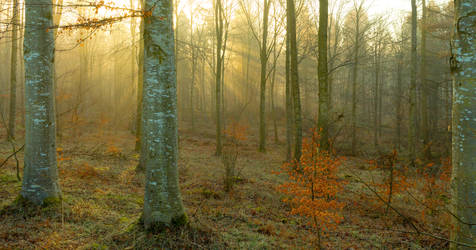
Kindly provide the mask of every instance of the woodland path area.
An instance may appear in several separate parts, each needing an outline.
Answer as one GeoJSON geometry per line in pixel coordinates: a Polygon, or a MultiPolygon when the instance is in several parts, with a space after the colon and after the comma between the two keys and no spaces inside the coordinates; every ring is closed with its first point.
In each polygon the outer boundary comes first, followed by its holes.
{"type": "MultiPolygon", "coordinates": [[[[203,127],[200,134],[180,129],[179,147],[180,151],[179,167],[182,196],[190,221],[190,225],[178,231],[155,235],[145,233],[136,226],[142,211],[144,186],[143,175],[136,175],[135,168],[138,162],[138,154],[134,152],[134,136],[125,130],[113,134],[106,129],[92,130],[97,132],[84,133],[78,138],[62,138],[58,152],[60,179],[63,195],[63,202],[60,214],[34,210],[14,213],[15,209],[7,207],[17,196],[22,184],[16,180],[16,165],[13,159],[0,170],[0,207],[4,207],[0,214],[0,249],[147,249],[151,247],[201,249],[310,249],[315,247],[316,235],[314,228],[307,226],[303,217],[288,215],[290,208],[280,200],[285,197],[275,190],[285,177],[275,174],[283,163],[285,155],[285,145],[270,145],[269,153],[263,154],[256,151],[257,138],[250,138],[246,144],[240,147],[237,166],[239,173],[234,190],[229,193],[223,192],[223,164],[214,154],[214,132],[203,127]]],[[[381,170],[372,170],[365,159],[349,158],[342,164],[339,176],[349,182],[339,200],[346,202],[343,213],[345,221],[324,236],[323,245],[329,249],[411,249],[424,248],[439,249],[447,247],[447,242],[428,236],[416,234],[405,218],[391,211],[385,216],[386,206],[368,192],[364,192],[365,187],[347,172],[357,173],[362,178],[379,177],[381,170]]],[[[405,205],[405,201],[397,198],[393,206],[412,220],[417,220],[418,212],[405,205]]],[[[11,152],[10,145],[4,142],[0,147],[0,159],[6,158],[11,152]]],[[[426,228],[426,232],[442,236],[449,232],[439,232],[437,225],[433,228],[426,228]]],[[[23,159],[21,152],[18,158],[23,159]]]]}

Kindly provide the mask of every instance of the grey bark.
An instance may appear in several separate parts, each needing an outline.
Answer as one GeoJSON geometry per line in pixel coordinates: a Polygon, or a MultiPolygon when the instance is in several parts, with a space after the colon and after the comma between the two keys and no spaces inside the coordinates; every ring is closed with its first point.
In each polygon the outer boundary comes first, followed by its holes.
{"type": "Polygon", "coordinates": [[[45,200],[59,198],[61,193],[58,181],[58,174],[56,158],[55,109],[54,74],[54,58],[55,44],[53,31],[46,31],[53,26],[52,7],[50,0],[25,0],[26,13],[26,22],[24,40],[25,79],[26,91],[25,95],[26,103],[26,130],[24,163],[25,161],[24,175],[21,192],[22,197],[36,204],[42,204],[45,200]]]}
{"type": "MultiPolygon", "coordinates": [[[[476,153],[476,135],[474,130],[476,127],[476,118],[475,114],[476,106],[476,3],[472,0],[455,0],[455,31],[452,51],[453,57],[452,69],[454,78],[453,87],[452,150],[452,162],[453,168],[451,184],[453,193],[452,198],[452,206],[453,212],[458,219],[454,218],[451,239],[457,242],[461,242],[476,247],[476,153]]],[[[451,243],[449,249],[471,249],[468,247],[464,247],[451,243]]]]}
{"type": "Polygon", "coordinates": [[[151,11],[151,15],[144,19],[144,72],[142,126],[143,130],[141,153],[146,171],[146,179],[143,216],[145,229],[152,230],[183,224],[186,218],[179,187],[177,162],[178,158],[177,101],[177,92],[175,58],[175,49],[173,25],[173,11],[172,0],[146,0],[145,9],[151,11]]]}

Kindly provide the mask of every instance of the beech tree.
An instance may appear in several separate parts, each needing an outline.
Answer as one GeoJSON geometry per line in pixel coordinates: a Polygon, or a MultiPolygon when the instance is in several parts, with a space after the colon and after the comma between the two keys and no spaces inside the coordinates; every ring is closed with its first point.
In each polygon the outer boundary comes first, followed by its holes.
{"type": "Polygon", "coordinates": [[[417,60],[417,11],[416,0],[411,0],[412,11],[411,34],[411,69],[410,90],[409,106],[410,104],[409,113],[409,129],[408,138],[409,156],[411,164],[413,166],[416,158],[416,150],[415,146],[416,142],[416,126],[417,128],[416,119],[416,94],[417,60]]]}
{"type": "Polygon", "coordinates": [[[328,61],[327,63],[328,49],[327,47],[328,43],[328,0],[320,0],[319,17],[318,49],[318,68],[319,90],[319,106],[318,127],[320,130],[320,135],[319,142],[321,149],[325,150],[329,150],[329,141],[328,137],[329,121],[329,97],[328,90],[329,92],[328,79],[328,61]]]}
{"type": "Polygon", "coordinates": [[[298,54],[296,32],[296,15],[295,0],[286,0],[287,6],[287,28],[289,48],[289,80],[291,92],[293,109],[294,117],[294,136],[295,142],[294,147],[294,159],[299,160],[301,156],[302,152],[302,123],[301,104],[300,95],[298,64],[298,54]]]}
{"type": "Polygon", "coordinates": [[[15,116],[16,108],[16,103],[17,97],[16,99],[17,81],[17,68],[18,46],[18,30],[20,29],[19,14],[18,12],[19,6],[18,0],[13,0],[13,14],[12,23],[15,25],[12,29],[11,54],[10,82],[10,107],[9,114],[8,135],[8,139],[11,140],[15,138],[15,122],[16,114],[15,116]]]}
{"type": "Polygon", "coordinates": [[[53,13],[51,1],[47,0],[25,0],[25,10],[26,21],[24,39],[25,81],[26,125],[24,167],[24,175],[21,192],[23,198],[38,205],[61,196],[58,180],[58,174],[56,158],[55,109],[54,74],[54,63],[55,45],[54,32],[48,29],[53,26],[53,13]]]}
{"type": "Polygon", "coordinates": [[[476,3],[472,0],[455,0],[455,27],[452,56],[453,88],[452,146],[452,163],[453,167],[452,178],[453,199],[452,204],[455,217],[453,221],[453,230],[451,236],[453,241],[450,245],[450,249],[470,249],[460,246],[454,242],[467,243],[465,244],[476,246],[476,215],[475,211],[476,197],[476,135],[474,129],[476,126],[476,117],[474,113],[476,109],[476,35],[475,31],[476,17],[476,3]]]}
{"type": "Polygon", "coordinates": [[[144,18],[144,31],[143,35],[144,45],[144,73],[143,94],[141,155],[146,172],[146,179],[143,217],[145,229],[154,231],[165,227],[183,225],[186,221],[186,216],[181,197],[178,181],[178,171],[177,167],[178,149],[176,68],[175,63],[175,47],[173,25],[173,9],[172,0],[146,0],[145,9],[151,13],[144,18]]]}

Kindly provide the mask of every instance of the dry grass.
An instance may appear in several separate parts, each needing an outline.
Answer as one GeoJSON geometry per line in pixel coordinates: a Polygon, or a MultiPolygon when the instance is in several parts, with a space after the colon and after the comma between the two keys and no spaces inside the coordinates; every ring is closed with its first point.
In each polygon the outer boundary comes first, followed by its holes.
{"type": "MultiPolygon", "coordinates": [[[[126,131],[111,133],[85,134],[80,138],[63,138],[60,144],[64,160],[59,163],[63,201],[61,207],[53,211],[39,208],[27,214],[18,212],[18,208],[9,206],[18,195],[21,185],[16,179],[13,161],[0,170],[0,207],[5,207],[0,214],[0,249],[148,249],[152,248],[221,249],[312,249],[317,236],[302,218],[288,215],[290,209],[280,201],[282,197],[275,189],[285,178],[272,173],[280,168],[285,155],[283,146],[270,144],[266,155],[257,152],[256,138],[251,137],[247,145],[241,147],[237,165],[241,170],[237,183],[231,192],[225,193],[223,185],[224,170],[220,159],[214,156],[214,141],[213,132],[203,128],[201,134],[180,131],[180,156],[179,160],[180,180],[183,198],[191,224],[182,229],[167,231],[155,236],[145,233],[138,224],[143,204],[143,177],[135,172],[138,156],[133,150],[134,137],[126,131]]],[[[364,188],[351,180],[341,200],[348,204],[344,210],[345,222],[334,232],[329,232],[325,238],[325,246],[330,249],[409,248],[428,248],[445,246],[439,241],[431,241],[427,238],[385,230],[371,230],[377,226],[410,230],[406,222],[394,214],[383,216],[383,209],[376,209],[372,201],[360,199],[359,195],[364,188]]],[[[363,175],[369,174],[364,161],[350,158],[345,166],[353,168],[363,175]]],[[[8,156],[10,147],[4,142],[0,148],[0,158],[8,156]]],[[[341,178],[349,178],[345,173],[341,178]]]]}

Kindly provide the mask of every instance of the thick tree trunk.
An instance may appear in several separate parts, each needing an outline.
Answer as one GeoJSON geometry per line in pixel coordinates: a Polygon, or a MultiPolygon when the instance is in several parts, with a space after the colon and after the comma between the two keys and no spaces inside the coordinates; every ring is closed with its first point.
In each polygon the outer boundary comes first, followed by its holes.
{"type": "Polygon", "coordinates": [[[181,225],[185,223],[186,217],[179,189],[177,164],[178,154],[177,97],[173,21],[173,8],[171,0],[146,0],[146,9],[152,10],[151,15],[144,19],[144,84],[142,120],[143,128],[141,154],[143,155],[146,172],[146,179],[143,217],[145,228],[154,231],[166,227],[181,225]]]}
{"type": "MultiPolygon", "coordinates": [[[[452,156],[453,168],[451,184],[453,193],[452,199],[453,212],[458,219],[453,220],[453,230],[451,234],[451,239],[457,242],[465,243],[476,247],[476,173],[476,135],[474,131],[476,127],[476,118],[475,114],[476,106],[476,22],[476,3],[472,0],[455,0],[455,28],[453,53],[454,57],[452,68],[454,79],[453,93],[452,142],[452,156]]],[[[456,244],[452,243],[449,249],[471,249],[468,247],[463,247],[456,244]]]]}
{"type": "Polygon", "coordinates": [[[51,0],[26,0],[25,4],[26,10],[26,21],[24,41],[24,51],[26,86],[26,130],[24,163],[25,161],[24,175],[21,192],[22,197],[36,204],[42,204],[46,201],[59,198],[61,193],[58,181],[58,173],[56,159],[55,106],[54,77],[54,58],[55,44],[53,31],[47,31],[53,24],[51,0]]]}
{"type": "Polygon", "coordinates": [[[329,88],[328,83],[328,67],[327,56],[328,52],[327,43],[328,19],[328,0],[320,0],[319,20],[318,43],[318,68],[319,90],[319,106],[318,123],[318,127],[320,131],[320,142],[319,142],[321,150],[329,150],[329,140],[328,136],[329,122],[329,97],[328,92],[329,88]]]}

